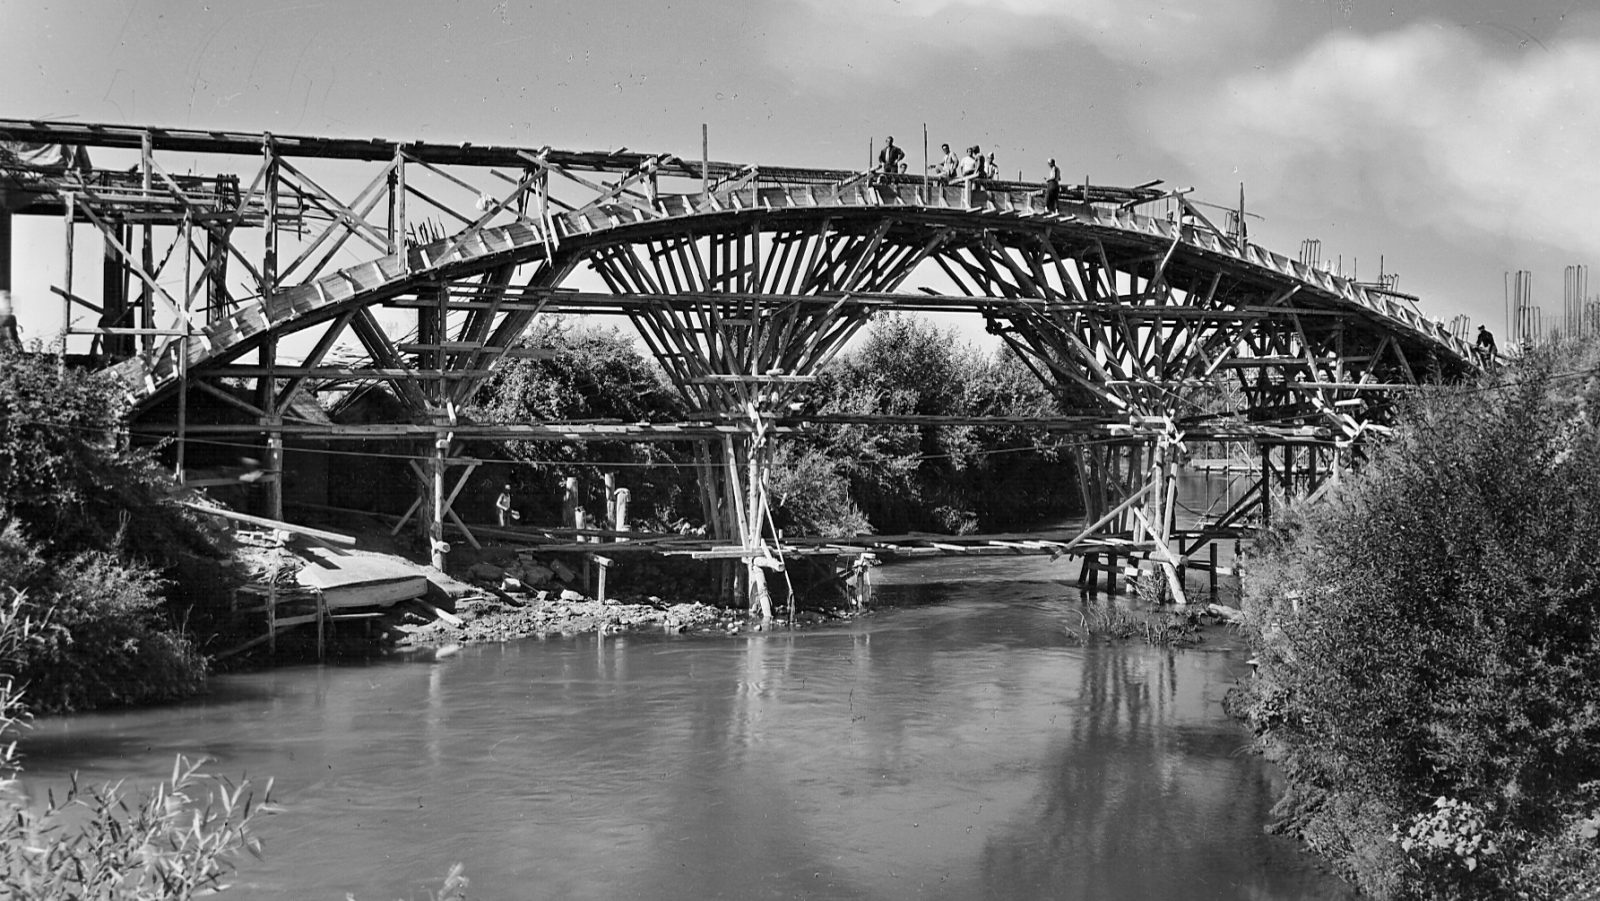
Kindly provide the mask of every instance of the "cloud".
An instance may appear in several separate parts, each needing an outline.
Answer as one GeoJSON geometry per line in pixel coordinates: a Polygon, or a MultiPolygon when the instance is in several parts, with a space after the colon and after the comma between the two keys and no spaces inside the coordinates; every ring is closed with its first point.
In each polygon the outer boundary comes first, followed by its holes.
{"type": "Polygon", "coordinates": [[[1552,248],[1590,253],[1600,246],[1600,48],[1600,40],[1586,38],[1558,41],[1514,55],[1495,55],[1464,29],[1433,25],[1416,25],[1377,35],[1344,34],[1324,39],[1285,65],[1228,78],[1196,96],[1171,93],[1147,112],[1148,132],[1196,172],[1208,177],[1235,170],[1249,181],[1254,196],[1375,211],[1407,224],[1456,237],[1532,241],[1552,248]]]}
{"type": "Polygon", "coordinates": [[[787,5],[770,32],[775,52],[769,62],[805,74],[887,77],[916,76],[948,62],[951,55],[971,52],[1002,57],[1023,49],[1058,48],[1062,54],[1077,54],[1087,49],[1115,62],[1169,64],[1215,56],[1227,47],[1259,34],[1270,19],[1271,0],[795,0],[787,5]]]}

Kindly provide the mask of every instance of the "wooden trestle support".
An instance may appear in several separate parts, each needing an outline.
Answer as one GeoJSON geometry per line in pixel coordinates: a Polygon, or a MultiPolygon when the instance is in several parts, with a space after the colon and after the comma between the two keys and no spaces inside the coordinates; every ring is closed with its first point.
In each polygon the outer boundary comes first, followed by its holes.
{"type": "Polygon", "coordinates": [[[815,377],[879,309],[977,313],[1059,397],[1060,416],[1035,423],[1068,443],[1078,463],[1087,525],[1054,549],[1084,556],[1084,584],[1114,586],[1123,565],[1144,568],[1168,600],[1185,602],[1184,569],[1216,567],[1215,544],[1249,534],[1285,499],[1316,492],[1360,457],[1364,437],[1387,422],[1396,397],[1431,378],[1456,378],[1473,367],[1467,346],[1418,312],[1413,299],[1299,264],[1213,226],[1182,191],[1067,185],[1056,209],[1044,210],[1037,185],[992,181],[958,186],[832,170],[762,168],[649,154],[411,143],[0,120],[0,141],[59,144],[132,159],[132,168],[39,163],[0,148],[0,235],[10,235],[12,213],[55,215],[64,224],[59,349],[92,356],[123,380],[138,405],[142,435],[175,439],[180,479],[187,445],[198,440],[257,441],[266,469],[265,514],[282,520],[285,440],[413,440],[417,500],[405,517],[423,524],[434,564],[443,566],[448,528],[476,546],[474,531],[453,509],[478,464],[467,443],[490,439],[694,441],[713,558],[741,561],[727,587],[758,596],[756,574],[789,546],[775,529],[767,486],[778,434],[807,424],[793,409],[815,377]],[[685,423],[477,423],[463,412],[502,358],[539,353],[521,341],[540,314],[607,314],[628,320],[691,411],[685,423]],[[1220,513],[1192,521],[1180,515],[1176,480],[1185,457],[1198,442],[1253,446],[1260,479],[1220,513]],[[311,395],[382,385],[401,410],[391,422],[339,423],[311,395]],[[86,227],[99,236],[103,260],[98,296],[75,283],[74,235],[86,227]],[[255,159],[252,176],[176,174],[161,159],[255,159]],[[234,423],[190,422],[191,395],[241,414],[234,423]]]}

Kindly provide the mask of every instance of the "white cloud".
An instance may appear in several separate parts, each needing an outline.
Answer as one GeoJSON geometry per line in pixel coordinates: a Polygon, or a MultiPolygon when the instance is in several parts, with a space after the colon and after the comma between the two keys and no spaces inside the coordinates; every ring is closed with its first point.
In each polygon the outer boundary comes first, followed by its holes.
{"type": "Polygon", "coordinates": [[[1252,195],[1378,212],[1407,224],[1459,237],[1527,240],[1566,251],[1600,250],[1600,40],[1564,40],[1512,56],[1495,56],[1460,28],[1419,25],[1375,36],[1343,35],[1327,38],[1283,66],[1236,76],[1196,94],[1171,95],[1147,116],[1151,134],[1198,173],[1216,177],[1235,169],[1250,182],[1252,195]]]}
{"type": "Polygon", "coordinates": [[[948,62],[950,53],[975,52],[997,55],[1058,45],[1063,53],[1080,53],[1087,48],[1117,62],[1166,64],[1224,54],[1227,47],[1261,33],[1271,14],[1271,0],[792,0],[770,33],[775,51],[771,63],[807,74],[826,73],[875,76],[915,75],[948,62]]]}

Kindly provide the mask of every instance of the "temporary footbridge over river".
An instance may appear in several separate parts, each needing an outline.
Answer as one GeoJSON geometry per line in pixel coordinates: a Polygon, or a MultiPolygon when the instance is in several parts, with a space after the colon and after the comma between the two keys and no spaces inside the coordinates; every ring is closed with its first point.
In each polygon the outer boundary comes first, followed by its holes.
{"type": "MultiPolygon", "coordinates": [[[[1398,394],[1473,371],[1470,348],[1385,286],[1357,283],[1248,243],[1241,209],[1217,228],[1185,191],[1064,184],[1051,208],[1038,184],[747,165],[660,154],[352,139],[0,119],[0,288],[9,288],[12,215],[52,215],[62,220],[61,347],[85,349],[123,381],[136,404],[138,433],[183,442],[225,434],[262,443],[269,472],[281,471],[284,441],[415,438],[419,517],[441,564],[447,531],[477,540],[451,508],[474,464],[463,442],[490,439],[695,441],[709,537],[631,545],[755,562],[771,551],[844,553],[1043,552],[1083,555],[1085,576],[1133,563],[1182,601],[1184,568],[1215,566],[1215,543],[1249,533],[1286,499],[1319,491],[1361,457],[1363,441],[1388,423],[1398,394]],[[878,311],[966,312],[979,317],[1058,395],[1060,415],[1026,423],[1056,434],[1079,462],[1086,528],[1060,536],[906,537],[806,543],[774,534],[765,487],[775,441],[808,421],[792,412],[814,378],[878,311]],[[532,352],[519,341],[539,316],[553,313],[621,316],[633,325],[692,413],[675,423],[480,423],[461,413],[502,359],[532,352]],[[1219,513],[1180,525],[1175,484],[1187,442],[1245,445],[1258,476],[1219,513]],[[398,402],[393,420],[340,425],[301,402],[311,391],[358,382],[385,386],[398,402]],[[191,394],[238,409],[245,421],[217,425],[186,421],[191,394]],[[105,263],[89,288],[74,274],[74,239],[97,238],[105,263]]],[[[868,425],[986,424],[943,417],[871,417],[868,425]]],[[[264,513],[282,518],[282,482],[267,479],[264,513]]]]}

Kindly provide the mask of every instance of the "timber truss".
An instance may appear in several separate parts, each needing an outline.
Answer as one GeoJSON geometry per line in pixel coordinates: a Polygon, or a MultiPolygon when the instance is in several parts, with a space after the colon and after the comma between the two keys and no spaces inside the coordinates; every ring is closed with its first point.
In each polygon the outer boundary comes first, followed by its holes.
{"type": "MultiPolygon", "coordinates": [[[[1459,378],[1473,367],[1470,349],[1402,297],[1271,253],[1214,224],[1183,194],[1153,187],[1064,186],[1055,209],[1044,208],[1040,185],[992,181],[950,184],[845,171],[749,166],[661,154],[435,144],[0,120],[0,141],[88,148],[90,158],[121,157],[120,168],[38,164],[0,150],[0,215],[39,214],[60,218],[66,265],[58,294],[61,347],[90,354],[124,382],[149,433],[184,441],[225,432],[263,442],[271,471],[280,470],[285,438],[417,440],[419,509],[441,565],[447,525],[476,542],[450,507],[471,472],[463,441],[502,438],[693,441],[698,449],[705,517],[722,554],[756,563],[787,546],[774,528],[765,490],[775,439],[809,422],[792,412],[817,374],[879,310],[964,311],[981,317],[1059,397],[1060,416],[1034,423],[1074,448],[1087,517],[1084,530],[1049,548],[1085,556],[1085,577],[1130,562],[1183,602],[1185,567],[1215,567],[1215,543],[1245,535],[1286,499],[1318,491],[1360,456],[1364,439],[1387,424],[1397,396],[1431,380],[1459,378]],[[612,315],[629,321],[693,412],[683,423],[474,423],[460,413],[503,358],[536,352],[521,340],[539,315],[612,315]],[[1251,446],[1258,477],[1227,509],[1197,519],[1179,516],[1175,481],[1186,454],[1200,444],[1251,446]],[[403,411],[390,422],[336,424],[310,394],[383,385],[403,411]],[[245,419],[229,426],[188,423],[185,410],[192,394],[229,406],[245,419]],[[75,276],[74,243],[79,233],[96,238],[103,262],[94,288],[75,276]],[[218,166],[216,175],[177,171],[177,162],[218,166]]],[[[281,482],[269,488],[268,514],[281,518],[281,482]]]]}

